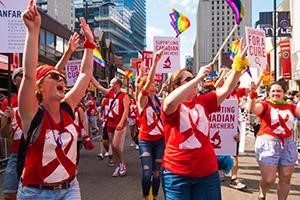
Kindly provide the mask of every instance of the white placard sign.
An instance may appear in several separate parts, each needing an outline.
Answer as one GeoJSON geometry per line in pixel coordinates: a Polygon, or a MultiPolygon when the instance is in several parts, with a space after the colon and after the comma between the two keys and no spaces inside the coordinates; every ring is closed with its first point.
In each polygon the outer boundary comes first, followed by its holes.
{"type": "Polygon", "coordinates": [[[66,78],[67,82],[67,86],[69,87],[74,85],[78,77],[80,70],[81,60],[71,60],[70,62],[69,60],[65,68],[66,78]]]}
{"type": "Polygon", "coordinates": [[[237,144],[235,140],[234,141],[234,137],[237,133],[238,119],[238,101],[233,99],[227,99],[220,105],[220,108],[219,112],[216,112],[209,115],[210,123],[210,139],[213,146],[217,155],[236,155],[237,151],[237,144]]]}
{"type": "Polygon", "coordinates": [[[163,55],[158,63],[157,68],[157,72],[160,73],[172,73],[176,71],[178,69],[180,69],[180,38],[173,39],[173,37],[167,37],[155,36],[153,40],[154,42],[153,46],[154,48],[154,52],[155,52],[163,48],[172,40],[173,40],[165,49],[163,55]]]}
{"type": "Polygon", "coordinates": [[[26,31],[25,25],[23,22],[22,18],[22,14],[26,9],[28,4],[28,0],[0,0],[0,30],[1,34],[0,41],[0,52],[5,53],[22,53],[23,51],[25,39],[26,31]]]}
{"type": "Polygon", "coordinates": [[[248,47],[247,55],[249,59],[251,67],[257,67],[261,69],[265,69],[266,68],[267,60],[266,48],[265,37],[265,31],[258,29],[254,29],[249,27],[245,27],[246,35],[246,44],[248,47]]]}

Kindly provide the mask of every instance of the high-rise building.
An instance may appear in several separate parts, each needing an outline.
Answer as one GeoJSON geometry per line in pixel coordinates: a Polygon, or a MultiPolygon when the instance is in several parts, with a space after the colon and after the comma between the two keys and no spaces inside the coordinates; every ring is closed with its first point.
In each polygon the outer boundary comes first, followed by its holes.
{"type": "Polygon", "coordinates": [[[138,52],[145,48],[146,29],[145,20],[145,0],[125,1],[115,0],[74,0],[75,11],[76,19],[75,27],[79,29],[79,24],[78,17],[82,16],[86,17],[88,22],[93,29],[98,29],[104,32],[103,36],[107,39],[109,39],[113,45],[113,49],[114,53],[118,55],[123,57],[124,63],[129,66],[130,59],[138,56],[138,52]]]}
{"type": "Polygon", "coordinates": [[[36,5],[42,10],[50,16],[61,23],[62,24],[66,26],[71,30],[74,30],[75,18],[74,11],[73,0],[36,0],[36,5]]]}
{"type": "MultiPolygon", "coordinates": [[[[235,17],[233,12],[226,2],[225,0],[200,0],[198,5],[197,18],[197,32],[195,44],[194,49],[194,59],[196,71],[201,67],[211,62],[218,51],[224,40],[229,34],[233,28],[235,24],[235,17]]],[[[229,44],[232,41],[240,38],[245,36],[245,26],[251,27],[251,15],[252,5],[251,1],[247,0],[241,0],[245,8],[245,17],[240,24],[233,35],[231,37],[227,45],[223,48],[223,52],[228,52],[229,44]]]]}
{"type": "Polygon", "coordinates": [[[132,36],[133,44],[137,49],[137,50],[141,50],[145,48],[146,46],[146,0],[115,0],[116,5],[128,7],[129,9],[132,13],[132,17],[130,22],[132,31],[133,32],[132,36]]]}

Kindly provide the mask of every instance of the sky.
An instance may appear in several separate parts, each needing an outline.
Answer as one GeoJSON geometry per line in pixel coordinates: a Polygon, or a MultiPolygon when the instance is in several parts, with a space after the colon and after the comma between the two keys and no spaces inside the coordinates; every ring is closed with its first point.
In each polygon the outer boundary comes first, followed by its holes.
{"type": "MultiPolygon", "coordinates": [[[[177,35],[174,30],[170,24],[170,19],[169,14],[173,8],[181,12],[189,18],[191,22],[191,27],[180,35],[181,47],[181,66],[184,66],[185,60],[185,55],[193,55],[193,47],[195,39],[196,29],[196,16],[198,4],[199,0],[162,0],[158,1],[154,0],[146,0],[147,18],[147,50],[153,50],[153,36],[169,36],[173,37],[177,35]]],[[[259,16],[259,12],[269,11],[273,11],[273,0],[252,0],[252,25],[258,20],[259,16]]],[[[277,0],[277,5],[283,1],[281,0],[277,0]]]]}

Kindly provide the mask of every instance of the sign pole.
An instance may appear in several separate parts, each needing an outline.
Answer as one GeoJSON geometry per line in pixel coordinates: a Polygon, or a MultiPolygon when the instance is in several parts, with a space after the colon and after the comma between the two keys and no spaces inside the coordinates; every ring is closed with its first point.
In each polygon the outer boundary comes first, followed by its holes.
{"type": "Polygon", "coordinates": [[[277,24],[276,7],[276,0],[274,0],[273,4],[274,8],[273,19],[273,32],[274,36],[273,34],[274,51],[274,81],[278,80],[277,79],[277,45],[276,40],[277,42],[277,35],[276,37],[277,33],[277,27],[276,22],[277,24]]]}
{"type": "Polygon", "coordinates": [[[8,53],[7,55],[8,59],[8,97],[7,95],[8,101],[8,105],[11,106],[11,65],[13,61],[13,55],[12,53],[8,53]]]}

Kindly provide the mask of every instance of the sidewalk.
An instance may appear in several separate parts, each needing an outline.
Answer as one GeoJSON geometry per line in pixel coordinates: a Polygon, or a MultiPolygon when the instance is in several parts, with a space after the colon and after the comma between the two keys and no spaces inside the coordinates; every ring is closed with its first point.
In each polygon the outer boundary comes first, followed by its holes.
{"type": "MultiPolygon", "coordinates": [[[[239,170],[238,174],[239,178],[241,178],[243,183],[247,185],[246,191],[240,191],[233,189],[228,186],[230,177],[226,178],[226,181],[222,183],[222,200],[256,200],[258,196],[258,189],[260,174],[259,168],[255,158],[254,150],[254,146],[255,138],[251,133],[246,136],[246,149],[245,153],[240,154],[239,159],[239,170]]],[[[288,200],[300,200],[300,168],[299,164],[296,168],[291,181],[291,189],[289,195],[288,200]]],[[[267,193],[267,200],[277,200],[276,189],[276,185],[267,193]]],[[[300,155],[298,158],[300,159],[300,155]]],[[[276,182],[278,182],[278,178],[276,182]]]]}

